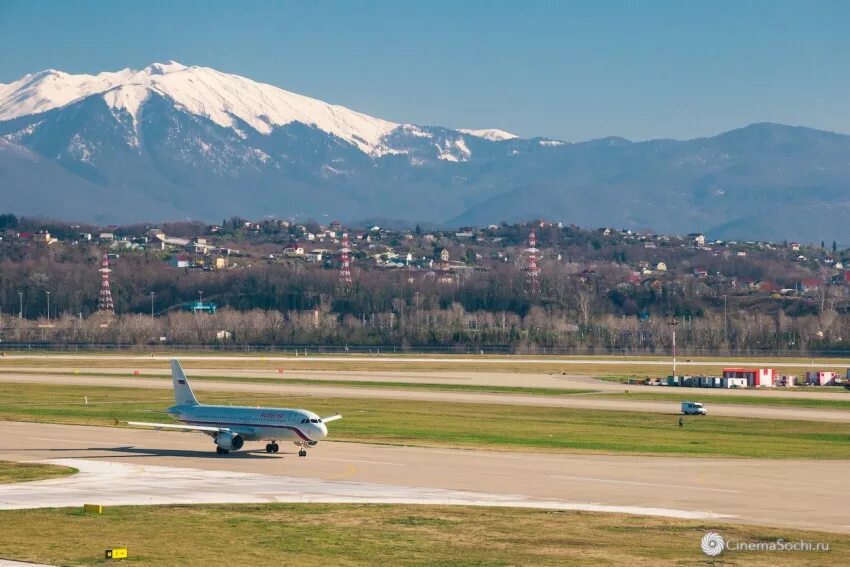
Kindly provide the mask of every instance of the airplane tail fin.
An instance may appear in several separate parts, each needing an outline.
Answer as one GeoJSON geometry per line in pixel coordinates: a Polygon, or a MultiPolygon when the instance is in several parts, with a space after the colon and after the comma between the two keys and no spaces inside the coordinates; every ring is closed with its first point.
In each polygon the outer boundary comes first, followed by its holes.
{"type": "Polygon", "coordinates": [[[171,366],[175,400],[177,405],[198,405],[198,402],[194,394],[182,368],[178,360],[171,360],[171,366]]]}

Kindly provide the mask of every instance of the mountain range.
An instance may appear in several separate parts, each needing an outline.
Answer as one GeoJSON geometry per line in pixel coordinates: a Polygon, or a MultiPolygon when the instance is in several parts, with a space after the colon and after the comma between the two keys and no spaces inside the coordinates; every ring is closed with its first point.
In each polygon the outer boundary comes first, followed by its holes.
{"type": "Polygon", "coordinates": [[[133,70],[76,75],[49,69],[0,86],[0,211],[104,224],[193,218],[217,222],[231,215],[351,221],[377,218],[450,226],[477,225],[540,218],[591,227],[606,226],[675,233],[700,231],[716,238],[850,241],[845,219],[850,211],[850,135],[762,122],[705,139],[632,141],[616,137],[573,143],[544,138],[524,139],[499,129],[465,129],[391,122],[206,67],[187,66],[171,61],[133,70]]]}

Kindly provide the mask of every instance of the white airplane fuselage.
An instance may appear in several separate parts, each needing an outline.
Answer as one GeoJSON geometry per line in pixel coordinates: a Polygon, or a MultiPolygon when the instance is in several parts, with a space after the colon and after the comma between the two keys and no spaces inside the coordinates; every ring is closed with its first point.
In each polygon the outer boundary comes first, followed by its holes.
{"type": "Polygon", "coordinates": [[[179,421],[188,425],[219,427],[237,433],[246,441],[290,441],[296,444],[305,444],[312,446],[325,438],[328,432],[327,428],[320,417],[316,414],[306,410],[282,408],[259,408],[243,406],[200,405],[174,405],[166,411],[179,421]]]}

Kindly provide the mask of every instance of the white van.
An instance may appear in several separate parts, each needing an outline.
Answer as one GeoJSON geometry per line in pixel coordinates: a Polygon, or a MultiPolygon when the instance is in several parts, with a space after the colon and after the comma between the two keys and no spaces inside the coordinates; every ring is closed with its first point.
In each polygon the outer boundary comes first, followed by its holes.
{"type": "Polygon", "coordinates": [[[690,402],[686,401],[681,403],[681,412],[686,415],[706,415],[707,412],[702,403],[696,402],[690,402]]]}

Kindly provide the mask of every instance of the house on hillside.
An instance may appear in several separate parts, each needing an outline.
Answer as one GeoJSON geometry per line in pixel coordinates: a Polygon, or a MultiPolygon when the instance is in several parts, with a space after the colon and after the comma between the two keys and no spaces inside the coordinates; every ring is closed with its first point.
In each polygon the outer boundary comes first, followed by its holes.
{"type": "Polygon", "coordinates": [[[169,259],[169,265],[176,268],[187,268],[191,266],[191,262],[189,256],[182,254],[176,254],[169,259]]]}
{"type": "Polygon", "coordinates": [[[321,263],[325,255],[326,255],[330,252],[325,249],[320,249],[318,248],[304,254],[304,258],[309,262],[314,263],[321,263]]]}
{"type": "Polygon", "coordinates": [[[34,242],[47,245],[50,245],[58,242],[58,239],[54,237],[47,231],[40,231],[39,233],[35,234],[33,238],[34,242]]]}
{"type": "Polygon", "coordinates": [[[700,233],[692,233],[688,235],[688,239],[692,242],[694,246],[701,247],[705,246],[706,239],[704,235],[700,233]]]}
{"type": "Polygon", "coordinates": [[[283,252],[285,256],[294,257],[299,257],[304,255],[305,251],[303,247],[297,244],[293,243],[288,245],[284,247],[283,252]]]}

